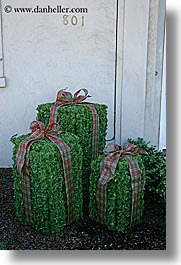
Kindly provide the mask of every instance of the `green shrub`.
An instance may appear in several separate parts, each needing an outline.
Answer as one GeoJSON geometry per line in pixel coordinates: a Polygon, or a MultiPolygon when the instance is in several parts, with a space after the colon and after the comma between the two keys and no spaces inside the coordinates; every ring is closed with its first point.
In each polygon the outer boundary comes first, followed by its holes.
{"type": "Polygon", "coordinates": [[[0,243],[0,250],[6,250],[6,245],[4,243],[0,243]]]}
{"type": "MultiPolygon", "coordinates": [[[[58,112],[58,117],[57,121],[60,126],[60,130],[72,133],[79,137],[79,144],[81,145],[83,152],[83,195],[85,203],[86,208],[88,201],[89,193],[88,195],[89,185],[89,178],[91,170],[92,152],[93,117],[89,107],[85,106],[82,104],[74,105],[67,105],[59,107],[58,112]]],[[[99,145],[98,143],[99,154],[102,154],[106,143],[107,119],[107,106],[100,104],[90,104],[95,107],[97,112],[99,116],[99,145]]],[[[49,121],[50,111],[50,107],[55,103],[49,103],[45,104],[42,104],[37,107],[37,120],[41,121],[48,125],[49,121]]]]}
{"type": "MultiPolygon", "coordinates": [[[[67,210],[64,174],[61,155],[56,145],[48,139],[44,139],[33,143],[30,149],[30,162],[29,166],[30,170],[30,177],[31,187],[32,203],[33,227],[38,231],[44,234],[49,234],[56,233],[63,229],[66,225],[67,210]]],[[[75,200],[75,219],[78,220],[82,215],[82,150],[78,142],[78,137],[72,134],[66,133],[62,133],[59,137],[71,148],[72,154],[72,161],[74,185],[74,189],[73,193],[75,200]]],[[[21,176],[17,170],[16,155],[21,141],[30,135],[23,135],[16,138],[12,138],[11,140],[14,144],[13,155],[14,192],[15,204],[17,215],[22,224],[26,224],[26,220],[25,216],[22,189],[22,181],[21,176]]]]}
{"type": "Polygon", "coordinates": [[[166,196],[166,161],[163,152],[159,150],[157,150],[155,146],[149,146],[150,142],[146,142],[143,138],[138,138],[137,140],[129,139],[127,141],[131,143],[139,146],[145,150],[148,154],[148,156],[143,156],[143,162],[145,167],[146,181],[145,189],[149,191],[153,192],[159,195],[161,199],[165,200],[166,196]]]}
{"type": "MultiPolygon", "coordinates": [[[[115,177],[107,183],[107,206],[106,211],[107,227],[112,230],[124,230],[130,226],[131,218],[131,207],[132,195],[131,182],[131,178],[129,170],[129,164],[125,158],[120,158],[115,173],[115,177]]],[[[90,178],[90,195],[89,214],[90,218],[96,221],[97,219],[96,192],[97,188],[97,183],[100,176],[100,164],[101,160],[106,156],[104,155],[100,155],[97,160],[92,162],[92,172],[90,178]]],[[[144,205],[144,189],[145,179],[144,168],[140,154],[136,156],[140,169],[142,170],[141,185],[142,183],[141,199],[140,206],[141,212],[141,216],[143,215],[144,205]]]]}

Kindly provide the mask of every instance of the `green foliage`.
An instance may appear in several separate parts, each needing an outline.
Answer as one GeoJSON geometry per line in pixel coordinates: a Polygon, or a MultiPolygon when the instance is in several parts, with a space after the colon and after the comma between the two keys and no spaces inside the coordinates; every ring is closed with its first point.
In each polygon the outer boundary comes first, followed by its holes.
{"type": "MultiPolygon", "coordinates": [[[[129,168],[129,165],[125,158],[120,158],[119,162],[117,166],[114,179],[110,180],[107,186],[108,199],[106,211],[107,227],[112,230],[124,230],[130,226],[131,212],[131,207],[132,193],[129,168]]],[[[97,217],[96,195],[97,185],[98,180],[100,176],[100,164],[101,160],[106,156],[100,155],[97,160],[92,162],[92,172],[90,178],[90,197],[89,212],[90,218],[96,221],[97,217]]],[[[142,156],[138,155],[136,157],[138,161],[139,166],[142,171],[141,183],[143,188],[141,194],[141,203],[140,201],[141,216],[143,215],[144,205],[144,193],[145,177],[145,173],[144,167],[142,161],[142,156]]]]}
{"type": "MultiPolygon", "coordinates": [[[[44,139],[33,143],[30,150],[30,171],[31,187],[32,203],[33,225],[36,230],[44,234],[49,234],[56,233],[63,229],[66,225],[66,218],[67,214],[66,205],[66,197],[64,175],[61,155],[56,145],[48,139],[44,139]]],[[[72,154],[72,161],[74,185],[74,191],[75,205],[75,217],[77,221],[82,215],[82,149],[78,143],[78,137],[72,134],[67,133],[63,133],[58,136],[71,148],[72,154]]],[[[11,140],[14,144],[13,155],[14,192],[16,212],[19,219],[22,224],[26,224],[23,201],[22,184],[21,176],[17,170],[17,164],[15,160],[19,145],[22,140],[29,135],[23,135],[16,138],[12,138],[11,140]]]]}
{"type": "Polygon", "coordinates": [[[166,196],[166,161],[163,152],[159,150],[157,150],[155,146],[149,146],[150,142],[146,142],[143,138],[138,138],[137,140],[129,139],[127,141],[131,143],[141,147],[142,148],[148,153],[148,156],[143,156],[143,162],[145,167],[146,181],[145,189],[149,191],[153,192],[159,195],[161,199],[165,200],[166,196]]]}
{"type": "MultiPolygon", "coordinates": [[[[58,112],[58,118],[57,122],[59,123],[61,131],[71,132],[79,137],[79,144],[81,145],[83,152],[83,195],[85,200],[88,196],[89,197],[88,193],[89,187],[89,178],[91,170],[92,145],[93,123],[93,119],[92,114],[88,106],[84,106],[85,105],[81,104],[76,105],[67,105],[59,107],[58,112]]],[[[107,106],[100,104],[90,104],[95,107],[97,112],[99,116],[99,143],[98,150],[101,155],[106,143],[107,119],[107,106]]],[[[54,103],[45,103],[47,104],[42,104],[37,107],[37,120],[43,121],[47,126],[49,122],[50,108],[54,103]]]]}
{"type": "Polygon", "coordinates": [[[0,243],[0,250],[6,250],[6,244],[2,243],[0,243]]]}

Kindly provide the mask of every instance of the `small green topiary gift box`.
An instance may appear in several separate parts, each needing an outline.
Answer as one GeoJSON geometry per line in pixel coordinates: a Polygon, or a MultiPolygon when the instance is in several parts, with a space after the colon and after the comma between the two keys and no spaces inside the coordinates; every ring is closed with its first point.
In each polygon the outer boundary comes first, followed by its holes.
{"type": "Polygon", "coordinates": [[[73,133],[79,137],[79,144],[81,145],[83,152],[83,192],[85,207],[88,203],[89,191],[89,178],[91,170],[91,161],[98,157],[99,154],[102,154],[106,143],[107,123],[107,105],[83,102],[87,97],[89,97],[87,89],[82,89],[76,92],[73,96],[70,92],[66,92],[65,89],[59,91],[57,95],[57,99],[55,103],[50,103],[42,104],[37,107],[37,120],[43,121],[46,125],[51,121],[57,121],[62,129],[68,132],[73,133]],[[86,94],[80,95],[81,90],[86,94]]]}
{"type": "Polygon", "coordinates": [[[114,144],[114,151],[110,152],[105,152],[105,154],[99,156],[98,159],[92,162],[92,172],[90,178],[90,197],[89,212],[90,218],[98,222],[106,225],[109,229],[116,230],[123,230],[137,223],[139,223],[143,214],[144,206],[144,198],[145,172],[141,157],[141,154],[147,154],[142,149],[126,142],[121,148],[114,144]]]}
{"type": "Polygon", "coordinates": [[[32,133],[29,134],[11,138],[11,140],[14,144],[13,155],[14,192],[16,212],[19,219],[22,224],[29,224],[35,228],[38,231],[44,234],[49,234],[56,233],[63,229],[66,225],[82,217],[82,205],[83,201],[82,194],[82,149],[78,142],[79,142],[78,136],[68,133],[61,133],[57,124],[50,124],[46,129],[42,122],[32,122],[31,125],[32,133]]]}

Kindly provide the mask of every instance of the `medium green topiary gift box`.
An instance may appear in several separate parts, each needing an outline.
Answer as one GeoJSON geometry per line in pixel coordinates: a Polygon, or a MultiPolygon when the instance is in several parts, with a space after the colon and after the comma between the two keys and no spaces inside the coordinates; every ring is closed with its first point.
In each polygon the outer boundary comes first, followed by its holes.
{"type": "Polygon", "coordinates": [[[82,192],[82,149],[78,142],[79,142],[78,137],[67,132],[61,133],[57,124],[55,123],[49,124],[49,126],[45,128],[44,123],[35,121],[31,123],[32,134],[29,134],[11,138],[11,140],[14,144],[13,155],[14,192],[15,204],[17,215],[22,224],[28,224],[32,226],[38,231],[46,235],[60,232],[65,226],[82,217],[82,205],[83,201],[82,192]]]}
{"type": "Polygon", "coordinates": [[[90,178],[90,195],[89,214],[90,218],[105,225],[112,230],[123,230],[140,222],[144,208],[144,198],[145,172],[141,157],[141,156],[147,154],[142,149],[126,142],[121,148],[114,144],[114,151],[108,152],[104,150],[105,154],[99,156],[98,159],[92,162],[92,172],[90,178]]]}
{"type": "Polygon", "coordinates": [[[42,104],[37,107],[37,120],[43,121],[46,125],[51,121],[57,121],[60,125],[61,129],[71,133],[73,133],[79,137],[79,144],[81,145],[83,152],[83,192],[85,208],[88,204],[89,190],[89,178],[91,170],[91,161],[98,157],[98,155],[102,153],[106,143],[107,123],[107,105],[83,102],[87,97],[89,97],[87,89],[78,90],[73,96],[70,92],[66,92],[64,88],[58,92],[56,102],[54,103],[50,103],[42,104]],[[84,92],[84,95],[80,95],[81,90],[84,92]]]}

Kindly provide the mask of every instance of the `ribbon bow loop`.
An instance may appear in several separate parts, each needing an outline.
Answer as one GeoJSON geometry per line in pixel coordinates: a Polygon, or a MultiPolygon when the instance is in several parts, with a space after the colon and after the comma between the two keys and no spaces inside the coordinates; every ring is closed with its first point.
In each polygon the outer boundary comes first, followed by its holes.
{"type": "Polygon", "coordinates": [[[132,155],[143,154],[148,155],[148,153],[140,147],[132,144],[128,142],[126,142],[126,144],[125,142],[121,148],[122,151],[123,149],[126,153],[126,154],[130,155],[128,154],[132,155]]]}
{"type": "Polygon", "coordinates": [[[62,89],[58,91],[56,101],[58,103],[66,104],[71,102],[73,101],[73,97],[71,93],[64,90],[66,90],[66,88],[64,89],[62,89]]]}
{"type": "Polygon", "coordinates": [[[43,131],[41,130],[45,131],[45,126],[43,122],[39,121],[33,121],[32,123],[31,121],[30,128],[32,132],[32,133],[36,131],[43,131]]]}
{"type": "MultiPolygon", "coordinates": [[[[30,123],[30,128],[32,132],[33,133],[37,133],[36,136],[37,137],[39,136],[44,137],[49,134],[56,135],[56,137],[59,131],[60,133],[60,127],[58,123],[56,122],[52,122],[48,124],[47,128],[46,128],[44,123],[40,121],[34,121],[30,123]]],[[[32,138],[32,135],[31,136],[32,138]]]]}
{"type": "Polygon", "coordinates": [[[83,101],[88,97],[90,97],[90,95],[88,95],[88,90],[86,89],[80,89],[72,95],[72,93],[70,92],[65,91],[66,89],[67,88],[63,89],[59,91],[58,90],[56,101],[57,104],[61,104],[63,105],[71,103],[79,103],[83,101]],[[84,95],[79,95],[82,90],[84,93],[84,95]]]}
{"type": "MultiPolygon", "coordinates": [[[[59,131],[60,133],[60,127],[57,122],[52,122],[48,124],[47,128],[46,128],[44,123],[40,121],[33,121],[32,123],[31,121],[30,128],[32,132],[32,135],[30,135],[30,139],[31,137],[32,139],[33,135],[37,138],[35,139],[33,138],[32,140],[38,140],[38,138],[42,138],[41,139],[47,136],[49,134],[58,136],[57,135],[59,131]]],[[[27,142],[27,139],[26,140],[27,142]]]]}
{"type": "Polygon", "coordinates": [[[74,102],[78,103],[79,102],[84,101],[87,97],[91,97],[92,96],[88,95],[88,90],[86,89],[82,89],[78,90],[76,93],[75,91],[74,98],[74,102]],[[84,95],[79,95],[82,90],[84,93],[84,95]]]}

